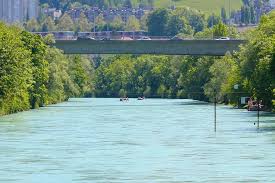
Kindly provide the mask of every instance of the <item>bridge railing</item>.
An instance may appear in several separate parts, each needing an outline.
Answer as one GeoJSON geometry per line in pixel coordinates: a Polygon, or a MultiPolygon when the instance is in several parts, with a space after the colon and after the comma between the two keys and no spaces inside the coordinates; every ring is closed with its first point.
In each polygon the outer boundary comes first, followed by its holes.
{"type": "MultiPolygon", "coordinates": [[[[168,36],[147,36],[139,35],[125,36],[110,35],[106,35],[86,36],[79,36],[72,31],[65,31],[63,32],[33,32],[33,34],[37,34],[43,37],[47,35],[51,34],[54,36],[55,40],[77,40],[81,39],[92,40],[123,40],[127,41],[132,40],[223,40],[218,37],[211,38],[207,37],[198,38],[192,37],[188,37],[168,36]]],[[[237,38],[225,38],[227,39],[222,39],[225,40],[241,40],[237,38]]]]}

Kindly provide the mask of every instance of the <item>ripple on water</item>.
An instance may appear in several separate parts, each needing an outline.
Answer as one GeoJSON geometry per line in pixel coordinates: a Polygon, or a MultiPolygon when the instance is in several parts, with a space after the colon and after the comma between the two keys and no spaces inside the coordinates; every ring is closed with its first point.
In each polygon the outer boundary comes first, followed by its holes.
{"type": "Polygon", "coordinates": [[[217,133],[212,132],[214,128],[213,113],[213,105],[208,103],[190,100],[174,100],[148,99],[141,101],[131,98],[129,102],[121,102],[117,99],[70,99],[70,101],[36,110],[0,117],[0,182],[18,182],[23,183],[36,182],[45,183],[52,182],[65,183],[69,182],[84,183],[88,182],[103,183],[109,182],[116,183],[170,183],[193,182],[275,182],[275,130],[275,114],[261,112],[260,129],[254,124],[257,120],[257,114],[220,105],[217,108],[217,133]]]}

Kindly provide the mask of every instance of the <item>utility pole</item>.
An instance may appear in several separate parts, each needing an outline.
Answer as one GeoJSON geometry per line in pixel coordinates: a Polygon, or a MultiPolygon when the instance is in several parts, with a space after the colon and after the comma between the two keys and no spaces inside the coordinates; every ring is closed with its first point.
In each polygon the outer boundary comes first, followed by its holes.
{"type": "Polygon", "coordinates": [[[257,129],[259,129],[260,123],[260,101],[258,98],[257,103],[257,129]]]}

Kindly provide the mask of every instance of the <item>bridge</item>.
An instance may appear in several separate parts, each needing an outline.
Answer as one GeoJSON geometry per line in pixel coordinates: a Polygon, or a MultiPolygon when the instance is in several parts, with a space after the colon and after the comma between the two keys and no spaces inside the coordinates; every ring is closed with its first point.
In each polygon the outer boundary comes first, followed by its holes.
{"type": "Polygon", "coordinates": [[[88,40],[83,39],[81,40],[55,40],[57,41],[52,45],[64,51],[65,54],[147,54],[170,55],[189,55],[222,56],[229,52],[238,51],[240,45],[246,42],[245,40],[88,40]]]}

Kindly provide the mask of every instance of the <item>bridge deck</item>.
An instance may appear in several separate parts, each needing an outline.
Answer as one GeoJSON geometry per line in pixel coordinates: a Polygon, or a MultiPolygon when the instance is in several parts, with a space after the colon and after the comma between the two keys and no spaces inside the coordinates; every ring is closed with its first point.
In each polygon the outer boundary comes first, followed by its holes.
{"type": "Polygon", "coordinates": [[[239,50],[239,45],[246,42],[243,40],[106,40],[102,41],[96,40],[57,40],[54,46],[60,49],[64,50],[64,53],[69,54],[151,54],[174,55],[201,55],[218,56],[222,56],[226,54],[226,52],[231,52],[239,50]]]}

